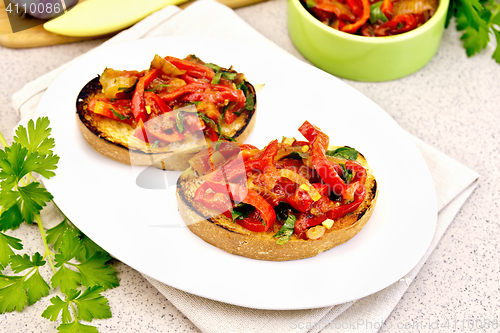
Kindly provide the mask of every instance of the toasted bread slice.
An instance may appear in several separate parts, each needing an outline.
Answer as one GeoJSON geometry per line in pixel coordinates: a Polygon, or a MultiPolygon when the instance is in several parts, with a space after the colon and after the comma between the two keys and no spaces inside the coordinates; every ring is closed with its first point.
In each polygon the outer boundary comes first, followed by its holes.
{"type": "MultiPolygon", "coordinates": [[[[103,91],[98,76],[85,85],[78,96],[76,104],[76,111],[78,127],[86,141],[99,153],[123,163],[133,165],[151,165],[164,170],[184,170],[189,166],[188,160],[198,152],[207,147],[207,143],[211,142],[209,138],[201,135],[188,135],[183,140],[166,145],[153,148],[148,144],[135,136],[135,127],[128,124],[104,117],[88,110],[88,102],[103,91]]],[[[244,110],[233,123],[228,124],[223,120],[221,124],[222,133],[240,143],[244,142],[252,130],[256,119],[256,94],[253,85],[245,80],[245,85],[252,94],[254,101],[252,110],[244,110]]]]}
{"type": "MultiPolygon", "coordinates": [[[[194,195],[199,186],[204,182],[203,178],[191,167],[182,173],[177,183],[177,196],[179,211],[183,219],[190,230],[205,241],[227,252],[255,259],[275,261],[283,261],[301,259],[315,256],[334,247],[346,242],[355,236],[365,225],[372,215],[378,195],[377,182],[363,155],[359,154],[357,160],[367,171],[367,178],[365,182],[366,198],[355,211],[335,221],[332,227],[326,230],[325,234],[320,238],[315,240],[300,238],[294,233],[285,245],[278,245],[274,236],[282,226],[276,222],[267,232],[251,232],[224,215],[206,208],[205,206],[194,200],[194,195]]],[[[339,147],[330,147],[334,149],[339,147]]]]}

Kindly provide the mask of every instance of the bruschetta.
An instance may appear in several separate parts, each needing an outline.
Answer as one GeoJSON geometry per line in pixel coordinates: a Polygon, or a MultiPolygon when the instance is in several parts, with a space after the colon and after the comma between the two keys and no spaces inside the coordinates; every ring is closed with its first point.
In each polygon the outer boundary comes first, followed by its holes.
{"type": "Polygon", "coordinates": [[[243,142],[251,131],[255,122],[256,96],[254,86],[248,82],[243,74],[237,72],[232,68],[226,69],[211,63],[205,63],[194,55],[190,55],[183,59],[155,55],[148,70],[138,71],[115,70],[107,67],[101,75],[88,82],[79,93],[76,104],[78,126],[86,141],[96,150],[106,156],[127,164],[138,165],[152,165],[165,170],[185,170],[189,165],[187,160],[206,147],[207,143],[226,141],[243,142]]]}
{"type": "Polygon", "coordinates": [[[227,252],[255,259],[278,261],[293,260],[312,257],[350,240],[365,226],[373,212],[378,195],[376,179],[364,156],[353,148],[329,146],[329,137],[318,128],[306,121],[298,130],[307,139],[303,141],[285,137],[280,141],[274,140],[262,150],[247,144],[224,143],[212,146],[193,157],[190,161],[191,166],[179,176],[176,189],[179,211],[188,228],[203,240],[227,252]]]}

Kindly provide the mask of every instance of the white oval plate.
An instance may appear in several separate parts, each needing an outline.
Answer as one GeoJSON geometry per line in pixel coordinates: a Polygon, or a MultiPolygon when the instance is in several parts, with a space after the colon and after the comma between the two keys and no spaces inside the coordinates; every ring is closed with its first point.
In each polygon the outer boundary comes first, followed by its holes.
{"type": "Polygon", "coordinates": [[[358,299],[381,290],[401,278],[415,266],[427,249],[435,231],[437,212],[434,186],[425,162],[408,135],[379,107],[359,92],[332,76],[285,54],[242,44],[204,38],[165,37],[128,42],[91,53],[59,76],[47,90],[37,110],[37,116],[49,116],[56,144],[55,152],[61,157],[55,177],[44,182],[59,207],[75,225],[113,256],[141,272],[168,285],[199,296],[241,306],[264,309],[303,309],[327,306],[358,299]],[[378,182],[379,196],[375,211],[364,229],[350,241],[313,258],[286,262],[271,262],[255,260],[229,254],[206,243],[190,232],[179,215],[175,197],[175,184],[180,172],[166,172],[150,168],[145,171],[153,189],[140,188],[135,182],[145,167],[131,167],[102,156],[90,147],[79,132],[75,119],[76,96],[84,85],[107,67],[126,70],[147,70],[154,54],[184,57],[192,53],[204,60],[227,68],[232,65],[254,84],[266,84],[258,93],[257,125],[247,141],[261,148],[274,139],[284,136],[301,138],[298,128],[306,119],[329,135],[331,144],[353,146],[364,154],[373,169],[378,182]]]}

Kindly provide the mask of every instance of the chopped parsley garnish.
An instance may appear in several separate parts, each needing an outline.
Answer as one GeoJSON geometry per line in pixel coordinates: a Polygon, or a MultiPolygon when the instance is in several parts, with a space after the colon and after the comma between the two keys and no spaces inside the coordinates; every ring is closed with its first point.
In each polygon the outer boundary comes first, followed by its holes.
{"type": "Polygon", "coordinates": [[[354,176],[353,172],[351,169],[347,169],[345,165],[346,164],[341,163],[339,164],[341,167],[343,172],[341,176],[342,179],[344,180],[345,184],[349,184],[352,179],[354,176]]]}
{"type": "Polygon", "coordinates": [[[245,218],[248,218],[249,216],[255,209],[253,206],[245,203],[240,203],[236,205],[235,205],[231,211],[231,213],[233,222],[234,224],[236,220],[241,220],[245,218]]]}
{"type": "Polygon", "coordinates": [[[247,87],[244,82],[242,82],[236,87],[239,89],[243,91],[245,95],[246,99],[246,103],[245,108],[250,111],[253,110],[254,106],[254,98],[253,94],[247,87]]]}
{"type": "Polygon", "coordinates": [[[127,115],[123,115],[117,112],[112,108],[110,108],[111,112],[118,118],[121,120],[130,119],[131,117],[127,115]]]}
{"type": "Polygon", "coordinates": [[[295,215],[290,212],[289,212],[284,224],[283,225],[280,229],[273,237],[278,239],[277,240],[276,242],[278,245],[282,245],[286,244],[292,235],[294,231],[294,229],[295,223],[297,219],[296,219],[295,215]]]}
{"type": "Polygon", "coordinates": [[[328,150],[326,153],[327,156],[337,157],[339,158],[351,160],[357,160],[359,154],[358,151],[353,148],[349,147],[340,147],[334,150],[328,150]]]}
{"type": "Polygon", "coordinates": [[[184,131],[184,117],[182,112],[177,112],[175,116],[176,124],[176,126],[180,133],[183,133],[184,131]]]}
{"type": "Polygon", "coordinates": [[[159,145],[160,141],[158,138],[156,141],[155,139],[155,141],[151,147],[151,149],[153,149],[157,147],[159,145]]]}

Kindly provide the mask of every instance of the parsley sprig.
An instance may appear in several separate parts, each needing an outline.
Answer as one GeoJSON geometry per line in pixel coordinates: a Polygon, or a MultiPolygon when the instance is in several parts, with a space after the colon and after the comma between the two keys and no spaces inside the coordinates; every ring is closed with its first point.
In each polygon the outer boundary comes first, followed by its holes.
{"type": "Polygon", "coordinates": [[[469,57],[486,48],[490,40],[490,34],[495,37],[497,44],[496,48],[492,56],[495,61],[500,64],[500,4],[493,0],[451,0],[447,15],[446,24],[445,26],[448,27],[452,17],[456,17],[456,27],[458,31],[463,31],[461,38],[466,52],[469,57]]]}
{"type": "Polygon", "coordinates": [[[27,305],[32,305],[50,293],[52,289],[59,288],[65,299],[57,295],[50,299],[50,304],[41,316],[55,322],[60,316],[62,322],[57,328],[59,332],[98,332],[96,327],[84,324],[80,321],[109,318],[111,314],[107,299],[101,294],[104,290],[118,286],[119,282],[113,267],[109,264],[112,257],[79,230],[66,218],[61,223],[45,232],[40,216],[40,211],[54,198],[35,178],[33,174],[38,174],[48,179],[54,176],[59,158],[52,150],[55,145],[54,139],[50,137],[49,119],[45,117],[29,121],[27,127],[19,126],[14,137],[14,142],[9,146],[0,132],[0,142],[4,148],[0,152],[0,313],[20,311],[27,305]],[[22,241],[4,232],[16,229],[24,222],[38,225],[44,248],[44,254],[37,252],[31,255],[14,253],[23,249],[22,241]],[[52,275],[49,280],[41,270],[48,262],[52,275]],[[10,265],[10,272],[5,272],[10,265]]]}

